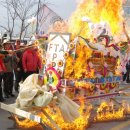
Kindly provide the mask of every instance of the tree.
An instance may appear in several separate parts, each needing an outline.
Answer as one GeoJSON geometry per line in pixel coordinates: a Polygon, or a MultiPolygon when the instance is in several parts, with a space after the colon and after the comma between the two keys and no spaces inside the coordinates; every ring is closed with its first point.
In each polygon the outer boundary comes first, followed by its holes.
{"type": "Polygon", "coordinates": [[[34,7],[37,6],[38,2],[35,0],[6,0],[2,1],[2,2],[4,6],[7,10],[8,24],[8,26],[7,27],[1,26],[1,27],[5,28],[6,31],[7,29],[7,33],[8,31],[10,35],[10,39],[12,35],[14,30],[14,25],[16,26],[17,24],[14,23],[18,23],[18,28],[20,30],[19,33],[19,37],[20,41],[21,39],[24,34],[25,33],[26,33],[28,26],[29,28],[30,23],[27,23],[27,20],[33,16],[35,16],[37,13],[37,8],[34,7]],[[12,21],[12,26],[10,26],[10,18],[12,21]]]}
{"type": "MultiPolygon", "coordinates": [[[[42,5],[55,5],[48,2],[46,1],[48,0],[0,0],[4,8],[5,7],[7,10],[7,24],[5,25],[0,25],[1,28],[5,29],[8,34],[9,34],[11,40],[13,33],[14,35],[17,29],[17,35],[21,41],[21,38],[26,36],[27,33],[28,35],[30,24],[31,26],[31,23],[27,23],[28,19],[32,18],[32,17],[37,15],[37,21],[36,30],[32,29],[31,32],[32,30],[38,32],[38,14],[40,11],[42,5]]],[[[35,32],[30,33],[32,34],[35,32]]]]}
{"type": "Polygon", "coordinates": [[[7,26],[0,25],[1,28],[5,29],[6,33],[8,33],[11,40],[12,38],[12,36],[14,31],[14,27],[17,16],[16,11],[11,8],[8,2],[8,0],[4,0],[6,1],[2,1],[2,5],[7,9],[7,26]]]}
{"type": "Polygon", "coordinates": [[[33,16],[36,15],[37,11],[38,10],[33,7],[37,5],[37,1],[35,0],[8,0],[10,1],[9,5],[10,4],[16,13],[18,17],[20,22],[20,27],[19,38],[20,40],[23,34],[26,30],[30,24],[31,23],[27,23],[27,20],[33,16]]]}

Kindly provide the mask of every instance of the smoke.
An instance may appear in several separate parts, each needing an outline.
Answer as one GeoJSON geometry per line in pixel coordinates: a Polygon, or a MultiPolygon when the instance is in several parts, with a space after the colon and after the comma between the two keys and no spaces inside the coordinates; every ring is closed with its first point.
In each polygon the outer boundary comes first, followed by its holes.
{"type": "Polygon", "coordinates": [[[75,0],[77,4],[81,4],[83,1],[84,0],[75,0]]]}
{"type": "MultiPolygon", "coordinates": [[[[75,0],[76,3],[79,4],[83,3],[84,0],[75,0]]],[[[99,3],[100,0],[92,0],[96,3],[99,3]]],[[[122,2],[124,5],[127,1],[128,0],[122,0],[122,2]]],[[[87,1],[88,0],[86,0],[86,1],[87,1]]]]}
{"type": "Polygon", "coordinates": [[[127,1],[128,0],[122,0],[122,2],[124,5],[127,1]]]}

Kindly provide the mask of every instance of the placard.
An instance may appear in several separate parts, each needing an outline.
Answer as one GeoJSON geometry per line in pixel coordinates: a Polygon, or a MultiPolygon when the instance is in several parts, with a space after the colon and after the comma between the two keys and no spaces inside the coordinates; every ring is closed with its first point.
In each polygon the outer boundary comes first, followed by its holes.
{"type": "Polygon", "coordinates": [[[65,64],[65,60],[64,55],[68,48],[68,45],[70,41],[70,33],[50,33],[49,37],[49,41],[46,54],[46,64],[44,69],[46,70],[49,67],[50,63],[53,67],[54,68],[58,71],[56,72],[59,72],[61,76],[62,77],[64,73],[65,64]]]}

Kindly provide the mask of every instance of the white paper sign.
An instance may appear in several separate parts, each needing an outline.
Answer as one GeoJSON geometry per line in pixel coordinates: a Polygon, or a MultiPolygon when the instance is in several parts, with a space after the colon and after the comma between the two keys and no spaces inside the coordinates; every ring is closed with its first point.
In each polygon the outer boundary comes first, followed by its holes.
{"type": "Polygon", "coordinates": [[[54,66],[53,66],[56,70],[61,72],[62,76],[64,72],[65,62],[64,53],[67,51],[69,42],[70,42],[70,34],[68,33],[64,34],[60,33],[50,33],[49,40],[49,42],[46,55],[46,60],[47,60],[46,64],[45,69],[50,65],[48,64],[52,64],[52,62],[54,66]]]}

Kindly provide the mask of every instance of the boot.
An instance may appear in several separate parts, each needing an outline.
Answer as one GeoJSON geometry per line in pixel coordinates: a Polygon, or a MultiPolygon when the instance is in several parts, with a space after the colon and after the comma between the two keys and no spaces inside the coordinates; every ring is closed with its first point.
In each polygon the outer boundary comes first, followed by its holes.
{"type": "Polygon", "coordinates": [[[0,102],[4,102],[6,100],[3,98],[2,89],[2,88],[0,88],[0,102]]]}

